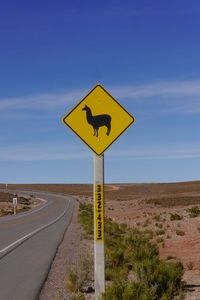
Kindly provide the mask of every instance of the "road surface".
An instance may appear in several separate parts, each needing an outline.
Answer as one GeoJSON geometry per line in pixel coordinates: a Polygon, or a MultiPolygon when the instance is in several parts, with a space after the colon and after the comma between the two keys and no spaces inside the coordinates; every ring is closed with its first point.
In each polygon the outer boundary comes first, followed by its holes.
{"type": "Polygon", "coordinates": [[[18,194],[33,194],[38,197],[47,201],[43,206],[27,213],[19,215],[0,218],[0,300],[33,300],[38,299],[42,286],[47,276],[53,259],[56,253],[57,248],[63,237],[65,231],[71,220],[75,201],[73,197],[67,196],[63,196],[56,194],[39,192],[17,191],[18,194]]]}

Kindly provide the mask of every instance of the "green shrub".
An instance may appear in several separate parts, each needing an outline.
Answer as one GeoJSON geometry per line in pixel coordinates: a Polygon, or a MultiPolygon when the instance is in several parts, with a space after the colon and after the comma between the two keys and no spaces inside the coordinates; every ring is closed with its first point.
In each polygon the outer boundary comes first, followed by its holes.
{"type": "Polygon", "coordinates": [[[111,264],[114,267],[112,268],[116,268],[123,265],[124,261],[124,253],[122,249],[117,249],[113,248],[113,250],[109,252],[108,259],[109,259],[111,264]]]}
{"type": "Polygon", "coordinates": [[[167,260],[169,260],[176,259],[176,257],[169,255],[168,255],[166,259],[167,260]]]}
{"type": "Polygon", "coordinates": [[[71,292],[77,292],[78,290],[78,272],[77,274],[76,270],[71,270],[68,275],[67,290],[71,292]]]}
{"type": "Polygon", "coordinates": [[[153,231],[150,229],[145,229],[145,231],[143,232],[145,236],[149,239],[152,239],[153,237],[153,231]]]}
{"type": "Polygon", "coordinates": [[[94,238],[93,237],[93,226],[94,228],[93,221],[93,208],[92,204],[88,204],[80,203],[79,208],[79,215],[78,219],[80,224],[83,226],[84,232],[84,237],[90,239],[94,238]]]}
{"type": "Polygon", "coordinates": [[[192,262],[190,260],[187,265],[187,269],[190,270],[192,270],[194,266],[192,262]]]}
{"type": "Polygon", "coordinates": [[[136,264],[135,271],[138,276],[139,281],[144,284],[149,288],[156,287],[155,291],[156,299],[173,299],[174,294],[181,288],[181,281],[183,274],[184,270],[182,265],[180,262],[174,263],[167,263],[163,261],[159,261],[159,259],[155,257],[154,259],[150,260],[145,260],[142,262],[136,264]]]}
{"type": "Polygon", "coordinates": [[[161,237],[158,237],[156,241],[158,243],[163,243],[164,241],[165,240],[161,237]]]}
{"type": "MultiPolygon", "coordinates": [[[[111,219],[105,218],[105,245],[106,267],[105,273],[106,277],[110,282],[106,289],[106,292],[101,299],[108,300],[154,300],[152,299],[169,300],[174,299],[174,295],[177,295],[182,288],[183,265],[179,262],[173,263],[168,263],[159,259],[159,251],[157,245],[151,242],[151,239],[153,234],[152,230],[147,229],[143,232],[141,232],[136,228],[128,228],[123,225],[115,224],[111,219]],[[131,274],[133,274],[133,280],[132,278],[131,274]]],[[[91,224],[85,217],[83,213],[84,208],[82,206],[82,219],[79,218],[84,225],[91,226],[91,224]]],[[[165,233],[165,229],[160,229],[156,234],[161,235],[165,233]]],[[[161,242],[164,248],[164,240],[162,237],[158,237],[157,241],[161,242]]]]}
{"type": "Polygon", "coordinates": [[[163,229],[159,229],[161,230],[157,230],[156,233],[158,235],[164,235],[165,234],[165,230],[163,229]]]}
{"type": "Polygon", "coordinates": [[[176,230],[176,235],[183,236],[185,235],[185,232],[181,230],[176,230]]]}
{"type": "Polygon", "coordinates": [[[27,205],[23,205],[22,209],[24,210],[22,211],[26,211],[30,209],[31,208],[27,205]]]}
{"type": "Polygon", "coordinates": [[[152,218],[156,221],[159,222],[160,220],[160,215],[156,215],[152,218]]]}
{"type": "Polygon", "coordinates": [[[188,214],[189,212],[189,217],[192,218],[197,217],[200,213],[200,211],[198,207],[197,206],[193,206],[195,207],[189,208],[187,210],[188,214]]]}
{"type": "Polygon", "coordinates": [[[150,288],[146,285],[144,283],[130,282],[131,283],[124,282],[120,284],[119,282],[114,282],[114,283],[106,288],[106,294],[103,295],[101,299],[106,300],[133,300],[131,299],[138,300],[150,300],[154,299],[155,293],[154,289],[150,288]]]}
{"type": "Polygon", "coordinates": [[[83,254],[82,254],[77,262],[72,266],[70,271],[68,275],[68,279],[66,287],[68,291],[75,293],[81,292],[85,284],[89,281],[91,281],[92,277],[93,258],[89,253],[85,253],[83,254]]]}
{"type": "Polygon", "coordinates": [[[126,223],[122,223],[121,225],[120,223],[120,229],[123,230],[121,231],[125,233],[127,229],[127,224],[126,223]]]}
{"type": "Polygon", "coordinates": [[[73,293],[71,296],[71,300],[85,300],[85,298],[84,294],[79,292],[80,293],[73,293]]]}
{"type": "Polygon", "coordinates": [[[183,218],[184,217],[176,213],[175,214],[171,213],[170,215],[170,219],[171,221],[176,220],[182,220],[183,218]]]}
{"type": "Polygon", "coordinates": [[[103,296],[102,294],[102,300],[122,300],[123,295],[126,285],[127,284],[123,281],[114,281],[113,283],[106,288],[106,292],[103,296]]]}
{"type": "Polygon", "coordinates": [[[131,282],[125,289],[123,295],[123,300],[130,300],[134,299],[139,300],[150,300],[154,299],[155,295],[155,289],[149,287],[143,283],[135,282],[131,282]]]}

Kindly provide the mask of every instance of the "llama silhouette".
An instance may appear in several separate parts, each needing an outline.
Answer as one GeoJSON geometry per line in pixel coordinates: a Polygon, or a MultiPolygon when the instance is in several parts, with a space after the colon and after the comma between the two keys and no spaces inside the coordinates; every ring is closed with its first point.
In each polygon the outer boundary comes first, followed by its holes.
{"type": "Polygon", "coordinates": [[[111,116],[106,114],[99,115],[93,116],[90,108],[86,105],[85,106],[82,110],[82,111],[86,111],[86,115],[87,121],[89,124],[93,126],[94,132],[93,136],[99,137],[98,136],[98,131],[99,127],[106,126],[107,128],[107,133],[105,134],[109,135],[110,134],[111,126],[111,116]]]}

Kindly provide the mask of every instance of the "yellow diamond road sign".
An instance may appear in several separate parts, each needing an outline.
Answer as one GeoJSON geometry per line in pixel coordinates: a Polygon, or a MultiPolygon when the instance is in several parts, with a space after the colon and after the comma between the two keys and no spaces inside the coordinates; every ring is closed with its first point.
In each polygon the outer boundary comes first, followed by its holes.
{"type": "Polygon", "coordinates": [[[96,155],[101,156],[105,151],[129,126],[135,122],[135,118],[122,107],[99,83],[66,115],[63,119],[64,124],[68,126],[96,155]]]}

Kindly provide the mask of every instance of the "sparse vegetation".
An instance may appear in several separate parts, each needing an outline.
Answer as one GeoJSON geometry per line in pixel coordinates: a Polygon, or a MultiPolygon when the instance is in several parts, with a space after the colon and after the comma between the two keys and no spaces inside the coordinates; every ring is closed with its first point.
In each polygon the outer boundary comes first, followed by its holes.
{"type": "Polygon", "coordinates": [[[176,235],[180,236],[184,236],[185,234],[185,232],[181,230],[176,230],[176,235]]]}
{"type": "Polygon", "coordinates": [[[85,297],[83,293],[78,293],[80,292],[76,293],[73,293],[71,297],[71,300],[85,300],[85,297]]]}
{"type": "Polygon", "coordinates": [[[3,216],[9,215],[13,214],[13,209],[12,208],[10,209],[6,209],[6,210],[2,208],[1,210],[0,208],[0,215],[3,216]]]}
{"type": "Polygon", "coordinates": [[[88,204],[80,203],[79,208],[79,219],[78,217],[79,222],[83,227],[84,228],[84,232],[83,234],[84,238],[92,239],[93,237],[93,208],[92,204],[88,204]]]}
{"type": "MultiPolygon", "coordinates": [[[[144,198],[148,200],[158,198],[162,200],[161,206],[167,206],[171,207],[175,206],[194,205],[200,205],[200,198],[199,194],[200,188],[200,182],[185,182],[187,183],[169,184],[153,184],[129,185],[125,186],[120,184],[120,191],[112,191],[105,188],[105,194],[106,202],[108,199],[108,203],[112,203],[112,200],[116,201],[121,198],[121,194],[124,195],[124,199],[128,195],[134,195],[134,197],[138,199],[138,202],[144,198]]],[[[40,186],[24,186],[24,188],[37,189],[42,189],[48,191],[63,192],[67,194],[75,194],[88,195],[88,194],[92,195],[92,186],[74,185],[44,185],[40,186]]],[[[172,223],[168,220],[170,217],[169,211],[167,209],[167,221],[168,225],[163,227],[171,228],[165,232],[167,232],[166,238],[170,238],[170,236],[176,239],[177,245],[176,254],[180,253],[182,249],[178,249],[179,245],[179,241],[183,238],[177,238],[175,232],[178,228],[172,223]]],[[[198,228],[197,220],[193,220],[194,222],[194,234],[197,235],[197,226],[198,228]]],[[[141,221],[139,219],[142,215],[142,209],[136,212],[135,210],[134,214],[141,214],[136,221],[141,221]]],[[[120,216],[120,212],[117,207],[115,214],[120,216]]],[[[152,209],[152,216],[154,215],[156,210],[152,209]]],[[[115,216],[110,210],[110,215],[115,216]]],[[[186,213],[184,213],[183,216],[185,220],[186,213]]],[[[150,206],[150,210],[153,206],[153,205],[150,206]]],[[[161,218],[165,217],[162,214],[161,218]]],[[[162,207],[161,210],[165,210],[162,207]]],[[[144,221],[141,222],[143,225],[144,221]]],[[[121,217],[123,218],[123,213],[121,217]]],[[[189,216],[188,213],[187,220],[189,216]]],[[[185,231],[186,238],[187,235],[185,231]]],[[[190,236],[188,234],[188,239],[190,236]]],[[[143,230],[147,228],[143,228],[143,230]]]]}
{"type": "Polygon", "coordinates": [[[184,206],[188,206],[191,205],[200,204],[200,197],[199,195],[191,196],[184,196],[180,195],[182,196],[173,196],[169,197],[163,196],[165,197],[161,197],[158,199],[149,199],[145,201],[149,204],[153,204],[152,203],[159,206],[164,207],[184,206]]]}
{"type": "Polygon", "coordinates": [[[79,259],[72,267],[69,273],[66,287],[68,291],[72,292],[73,294],[74,299],[84,299],[83,297],[84,287],[85,289],[87,283],[92,280],[93,257],[88,253],[86,253],[81,255],[79,259]]]}
{"type": "Polygon", "coordinates": [[[160,220],[160,215],[156,215],[153,217],[153,221],[154,220],[157,222],[161,221],[160,220]]]}
{"type": "Polygon", "coordinates": [[[146,227],[150,224],[151,224],[150,220],[147,218],[143,224],[142,227],[146,227]]]}
{"type": "Polygon", "coordinates": [[[156,233],[158,235],[164,235],[165,234],[165,230],[163,229],[159,229],[161,230],[157,230],[156,233]]]}
{"type": "Polygon", "coordinates": [[[163,225],[160,223],[158,223],[157,227],[161,229],[162,227],[163,229],[163,225]]]}
{"type": "Polygon", "coordinates": [[[183,218],[184,217],[176,213],[173,214],[172,212],[170,215],[170,219],[171,221],[178,220],[182,220],[183,218]]]}
{"type": "MultiPolygon", "coordinates": [[[[106,263],[106,279],[112,282],[107,286],[105,295],[102,295],[102,299],[106,300],[123,299],[129,300],[136,299],[143,299],[147,300],[158,299],[174,299],[174,297],[183,287],[182,280],[182,276],[184,272],[183,266],[180,262],[168,263],[159,259],[159,250],[155,243],[150,242],[150,236],[152,236],[152,231],[142,233],[138,229],[121,226],[109,219],[105,219],[105,241],[106,263]],[[134,279],[130,279],[129,274],[133,274],[134,279]]],[[[87,217],[82,218],[83,216],[83,207],[81,206],[80,212],[82,216],[80,222],[84,224],[84,229],[87,233],[92,231],[92,228],[88,229],[92,224],[87,217]]],[[[88,211],[85,206],[84,210],[88,211]]],[[[165,243],[162,238],[162,243],[165,243]]]]}
{"type": "Polygon", "coordinates": [[[13,206],[12,201],[13,203],[13,197],[17,197],[18,199],[17,213],[26,211],[30,209],[30,202],[31,198],[20,197],[16,194],[7,193],[3,192],[0,192],[0,202],[4,202],[6,203],[5,207],[1,208],[0,209],[0,216],[12,215],[13,213],[13,206]]]}
{"type": "Polygon", "coordinates": [[[163,243],[164,241],[165,240],[161,237],[158,237],[156,241],[158,243],[163,243]]]}
{"type": "Polygon", "coordinates": [[[194,266],[192,262],[193,261],[189,261],[187,265],[187,269],[190,270],[192,270],[194,266]]]}
{"type": "Polygon", "coordinates": [[[169,255],[168,255],[166,259],[167,260],[169,260],[176,259],[176,257],[169,255]]]}
{"type": "Polygon", "coordinates": [[[148,238],[151,239],[153,238],[153,234],[154,235],[152,230],[150,229],[145,229],[145,231],[143,232],[146,236],[147,235],[148,238]]]}
{"type": "Polygon", "coordinates": [[[199,207],[197,206],[193,206],[195,207],[189,208],[187,210],[188,214],[189,212],[189,217],[192,218],[193,218],[197,217],[200,213],[199,207]]]}

